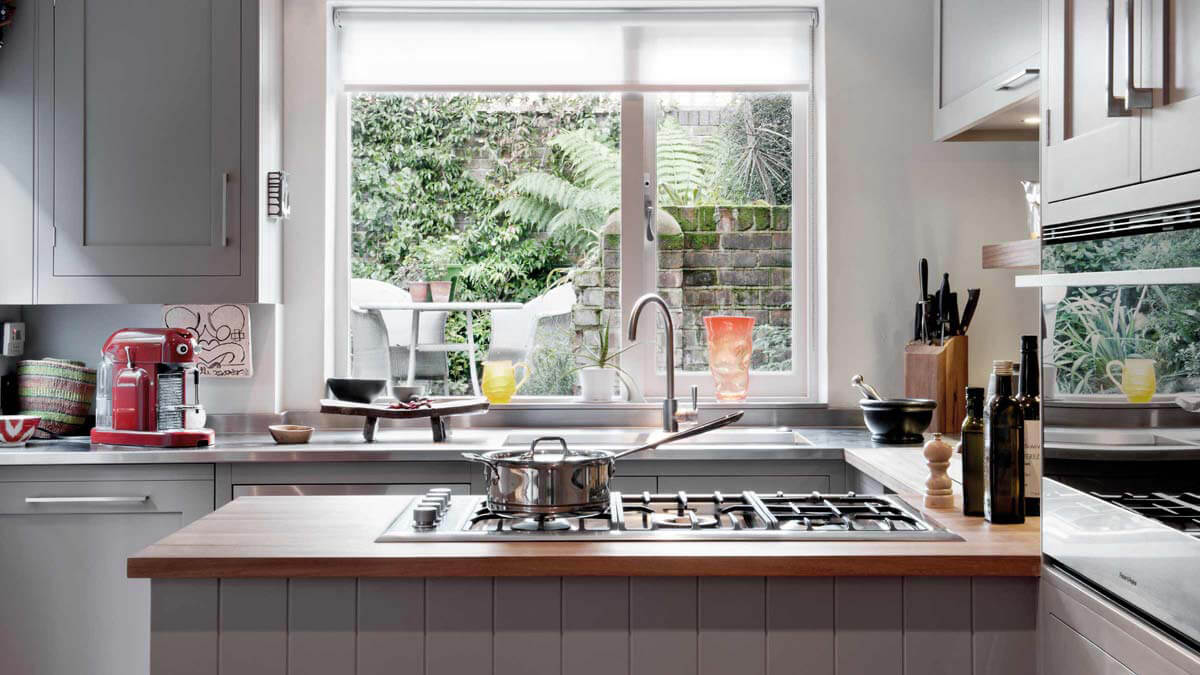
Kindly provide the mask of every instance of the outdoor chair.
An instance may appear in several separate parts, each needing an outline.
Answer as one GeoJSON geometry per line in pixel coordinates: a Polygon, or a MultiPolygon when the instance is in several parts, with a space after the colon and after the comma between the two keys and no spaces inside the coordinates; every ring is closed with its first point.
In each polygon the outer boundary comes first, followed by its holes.
{"type": "MultiPolygon", "coordinates": [[[[387,371],[394,382],[404,382],[408,375],[409,351],[411,344],[412,312],[408,310],[359,310],[360,305],[375,303],[411,303],[411,295],[405,290],[388,283],[367,279],[352,279],[350,289],[352,312],[351,330],[353,335],[356,313],[373,314],[379,316],[386,331],[382,338],[387,348],[390,363],[387,371]]],[[[445,394],[450,394],[448,356],[446,352],[417,350],[414,379],[427,382],[442,381],[445,394]]],[[[422,344],[444,343],[447,311],[420,312],[419,337],[422,344]]],[[[356,348],[365,354],[372,354],[376,345],[365,340],[356,341],[351,337],[351,362],[355,363],[356,348]]],[[[364,356],[358,360],[371,362],[371,358],[364,356]]],[[[359,318],[358,325],[365,326],[365,321],[359,318]]]]}
{"type": "Polygon", "coordinates": [[[487,360],[508,360],[528,363],[536,346],[538,327],[543,320],[567,314],[571,311],[576,301],[574,287],[570,284],[562,284],[529,301],[520,309],[493,310],[491,314],[492,332],[487,360]]]}

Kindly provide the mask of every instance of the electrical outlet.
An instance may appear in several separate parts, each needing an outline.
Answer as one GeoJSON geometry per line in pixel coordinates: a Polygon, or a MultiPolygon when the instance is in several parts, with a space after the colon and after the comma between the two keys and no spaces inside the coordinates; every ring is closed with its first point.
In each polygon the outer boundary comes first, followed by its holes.
{"type": "Polygon", "coordinates": [[[24,354],[24,348],[26,331],[24,322],[7,322],[3,324],[3,334],[2,355],[10,357],[20,356],[24,354]]]}

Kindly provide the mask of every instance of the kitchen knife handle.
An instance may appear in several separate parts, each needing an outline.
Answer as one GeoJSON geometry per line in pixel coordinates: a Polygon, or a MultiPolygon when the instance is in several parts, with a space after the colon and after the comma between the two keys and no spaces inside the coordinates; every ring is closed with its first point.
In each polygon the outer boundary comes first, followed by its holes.
{"type": "Polygon", "coordinates": [[[925,301],[928,297],[928,262],[926,258],[921,258],[919,265],[919,276],[921,287],[921,296],[920,300],[925,301]]]}

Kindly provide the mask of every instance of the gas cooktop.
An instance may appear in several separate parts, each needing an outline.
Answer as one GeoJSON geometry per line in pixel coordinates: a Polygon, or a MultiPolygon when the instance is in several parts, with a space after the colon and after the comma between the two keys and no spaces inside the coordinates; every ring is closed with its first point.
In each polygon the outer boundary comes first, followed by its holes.
{"type": "Polygon", "coordinates": [[[1189,491],[1178,493],[1168,493],[1164,492],[1111,494],[1096,492],[1090,493],[1095,497],[1121,507],[1129,511],[1151,519],[1200,539],[1200,492],[1189,491]]]}
{"type": "Polygon", "coordinates": [[[714,493],[632,494],[612,493],[608,509],[546,517],[492,511],[483,496],[451,496],[447,490],[436,490],[410,501],[377,542],[537,540],[615,541],[714,540],[914,540],[947,541],[962,540],[893,495],[759,493],[748,491],[732,494],[714,493]]]}

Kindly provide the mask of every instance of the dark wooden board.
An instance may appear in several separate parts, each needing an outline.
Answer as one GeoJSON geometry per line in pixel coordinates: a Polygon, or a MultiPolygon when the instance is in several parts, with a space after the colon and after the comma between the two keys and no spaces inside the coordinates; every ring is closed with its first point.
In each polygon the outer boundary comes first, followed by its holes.
{"type": "Polygon", "coordinates": [[[365,418],[363,434],[365,442],[374,442],[379,419],[421,419],[425,418],[430,419],[434,442],[446,442],[449,437],[449,428],[444,420],[447,416],[478,414],[486,412],[490,405],[486,398],[476,398],[463,401],[453,401],[434,403],[430,406],[416,409],[394,408],[384,405],[365,404],[331,399],[321,399],[321,413],[360,416],[365,418]]]}
{"type": "Polygon", "coordinates": [[[321,399],[321,413],[365,416],[392,419],[418,419],[427,417],[482,413],[487,411],[490,405],[486,398],[482,397],[459,401],[435,402],[430,407],[411,410],[394,408],[383,405],[364,404],[332,399],[321,399]]]}

